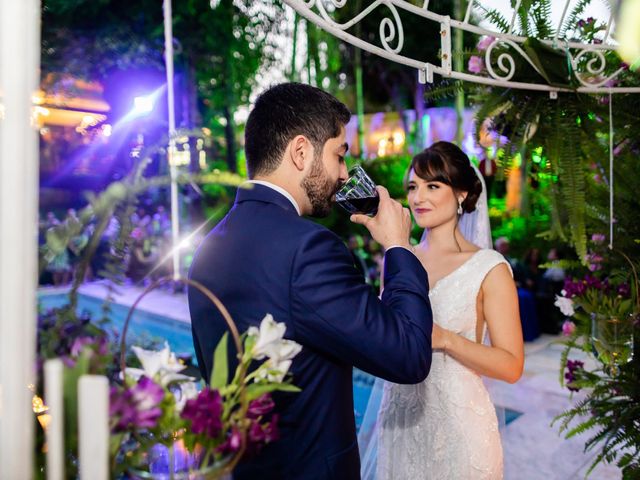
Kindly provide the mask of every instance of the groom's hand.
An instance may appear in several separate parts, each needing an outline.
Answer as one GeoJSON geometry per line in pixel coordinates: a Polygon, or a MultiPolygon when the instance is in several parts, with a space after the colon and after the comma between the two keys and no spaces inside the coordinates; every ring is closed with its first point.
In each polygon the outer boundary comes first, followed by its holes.
{"type": "Polygon", "coordinates": [[[411,217],[408,209],[403,207],[400,203],[390,198],[389,194],[386,188],[381,186],[377,186],[379,197],[379,204],[377,213],[373,218],[366,215],[358,214],[351,215],[350,221],[363,225],[368,229],[372,236],[385,250],[393,246],[400,246],[411,249],[409,241],[411,229],[411,217]]]}

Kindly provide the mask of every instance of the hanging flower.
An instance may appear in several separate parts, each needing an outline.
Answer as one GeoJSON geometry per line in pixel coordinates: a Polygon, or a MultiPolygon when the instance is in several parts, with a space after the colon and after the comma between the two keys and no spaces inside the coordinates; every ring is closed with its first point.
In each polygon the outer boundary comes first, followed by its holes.
{"type": "Polygon", "coordinates": [[[476,46],[476,49],[481,52],[486,50],[495,40],[495,38],[491,36],[483,36],[479,41],[476,46]]]}
{"type": "Polygon", "coordinates": [[[593,243],[600,244],[604,243],[606,239],[605,235],[600,233],[595,233],[591,235],[591,240],[593,243]]]}
{"type": "Polygon", "coordinates": [[[485,68],[484,61],[480,56],[472,55],[474,56],[471,56],[468,62],[468,70],[473,73],[479,73],[483,72],[485,68]]]}
{"type": "Polygon", "coordinates": [[[556,294],[556,300],[554,304],[556,306],[560,309],[563,315],[568,316],[573,316],[575,312],[573,305],[573,301],[569,298],[563,297],[556,294]]]}

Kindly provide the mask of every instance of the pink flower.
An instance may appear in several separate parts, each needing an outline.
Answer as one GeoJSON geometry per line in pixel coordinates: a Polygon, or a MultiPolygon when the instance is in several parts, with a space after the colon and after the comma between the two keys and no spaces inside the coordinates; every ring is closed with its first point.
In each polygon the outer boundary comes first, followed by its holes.
{"type": "Polygon", "coordinates": [[[606,239],[605,235],[600,233],[594,233],[593,235],[592,233],[591,240],[592,242],[598,244],[603,244],[606,239]]]}
{"type": "Polygon", "coordinates": [[[468,64],[468,70],[473,73],[481,73],[484,69],[484,62],[482,58],[478,56],[475,55],[470,57],[468,64]]]}
{"type": "Polygon", "coordinates": [[[576,327],[575,323],[569,320],[565,320],[562,326],[562,332],[564,336],[570,336],[575,332],[576,328],[576,327]]]}
{"type": "Polygon", "coordinates": [[[476,47],[478,51],[485,51],[495,40],[495,38],[491,36],[485,36],[481,38],[476,47]]]}

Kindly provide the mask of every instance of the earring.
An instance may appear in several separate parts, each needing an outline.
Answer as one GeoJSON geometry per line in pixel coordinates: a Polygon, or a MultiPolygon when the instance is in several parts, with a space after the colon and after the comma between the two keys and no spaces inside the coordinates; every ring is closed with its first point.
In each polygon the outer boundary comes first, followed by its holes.
{"type": "Polygon", "coordinates": [[[463,214],[462,203],[463,202],[460,202],[458,207],[457,212],[458,215],[462,215],[463,214]]]}

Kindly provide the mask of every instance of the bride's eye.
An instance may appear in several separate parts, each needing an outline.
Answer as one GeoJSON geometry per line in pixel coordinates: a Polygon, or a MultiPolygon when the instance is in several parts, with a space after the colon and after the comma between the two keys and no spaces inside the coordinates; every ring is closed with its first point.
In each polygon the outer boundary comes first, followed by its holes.
{"type": "Polygon", "coordinates": [[[440,188],[441,187],[437,184],[430,183],[429,185],[428,183],[428,188],[431,190],[435,190],[440,188]]]}
{"type": "Polygon", "coordinates": [[[415,185],[410,185],[407,187],[407,191],[412,191],[416,189],[415,185]]]}

